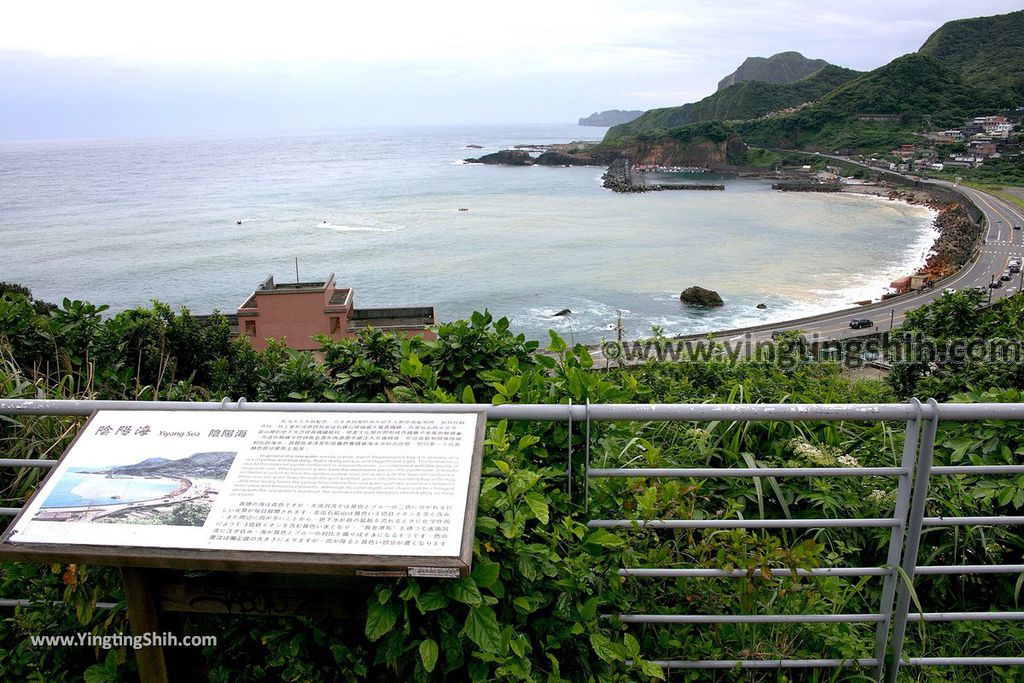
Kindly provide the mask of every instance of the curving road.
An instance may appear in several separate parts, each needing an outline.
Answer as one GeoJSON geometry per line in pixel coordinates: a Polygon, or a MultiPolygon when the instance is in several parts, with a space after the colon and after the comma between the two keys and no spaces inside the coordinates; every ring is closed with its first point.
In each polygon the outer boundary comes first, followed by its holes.
{"type": "MultiPolygon", "coordinates": [[[[799,330],[819,342],[861,336],[878,331],[883,332],[900,325],[907,312],[944,295],[946,289],[962,290],[982,286],[993,301],[1018,293],[1022,288],[1022,273],[1013,274],[1011,281],[1002,281],[1002,288],[992,289],[987,285],[999,279],[1012,255],[1024,256],[1024,230],[1015,230],[1014,225],[1024,225],[1024,210],[993,195],[975,189],[941,181],[923,181],[953,188],[966,196],[985,214],[985,239],[972,260],[957,273],[940,281],[934,288],[899,296],[879,303],[845,309],[809,317],[746,328],[715,332],[711,334],[720,341],[733,342],[770,339],[773,332],[799,330]],[[872,327],[852,330],[849,323],[854,318],[871,320],[872,327]]],[[[596,363],[608,363],[602,349],[593,349],[592,354],[596,363]]],[[[864,165],[846,158],[821,155],[858,166],[864,165]]],[[[678,339],[707,339],[708,333],[682,337],[678,339]]]]}

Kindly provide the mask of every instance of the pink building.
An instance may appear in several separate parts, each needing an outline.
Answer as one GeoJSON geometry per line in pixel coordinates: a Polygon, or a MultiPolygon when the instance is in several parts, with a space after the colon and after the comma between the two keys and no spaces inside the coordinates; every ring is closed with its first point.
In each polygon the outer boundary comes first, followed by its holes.
{"type": "Polygon", "coordinates": [[[353,337],[362,329],[369,327],[391,333],[422,336],[432,340],[437,337],[430,328],[435,322],[434,307],[416,307],[365,309],[355,309],[353,303],[353,289],[336,287],[334,273],[324,282],[275,283],[273,276],[268,277],[237,310],[239,336],[248,336],[256,350],[266,349],[268,339],[282,339],[291,349],[308,350],[319,348],[312,337],[322,335],[337,339],[353,337]]]}

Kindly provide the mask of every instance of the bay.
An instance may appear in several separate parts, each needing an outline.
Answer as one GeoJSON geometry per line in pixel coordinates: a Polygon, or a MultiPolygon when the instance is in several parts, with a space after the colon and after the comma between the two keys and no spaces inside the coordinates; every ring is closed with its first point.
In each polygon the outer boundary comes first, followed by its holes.
{"type": "Polygon", "coordinates": [[[796,317],[879,297],[890,281],[920,265],[934,237],[931,210],[868,196],[776,193],[765,180],[725,178],[726,192],[668,192],[620,196],[600,187],[601,168],[516,168],[461,164],[461,159],[524,143],[548,143],[601,138],[605,129],[554,125],[358,129],[287,135],[0,143],[0,279],[29,286],[37,298],[58,302],[63,296],[110,304],[113,312],[158,300],[199,313],[234,310],[267,275],[293,282],[297,257],[301,280],[316,280],[335,272],[338,284],[354,288],[357,307],[435,305],[440,320],[456,319],[485,308],[510,318],[515,329],[542,340],[550,327],[575,341],[593,342],[611,336],[620,309],[626,336],[645,334],[656,324],[670,334],[699,332],[796,317]],[[692,284],[720,291],[727,306],[711,311],[692,310],[678,301],[679,292],[692,284]],[[564,307],[574,312],[563,319],[550,316],[564,307]]]}

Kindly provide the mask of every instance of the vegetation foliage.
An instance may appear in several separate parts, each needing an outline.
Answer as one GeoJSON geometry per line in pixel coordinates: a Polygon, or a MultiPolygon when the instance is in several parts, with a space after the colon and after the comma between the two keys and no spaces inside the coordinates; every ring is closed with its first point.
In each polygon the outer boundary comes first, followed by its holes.
{"type": "MultiPolygon", "coordinates": [[[[573,462],[574,493],[567,488],[566,447],[584,452],[584,433],[563,423],[502,422],[489,424],[471,577],[459,580],[381,579],[362,585],[366,612],[344,619],[185,615],[178,625],[184,634],[218,634],[218,647],[175,652],[175,678],[221,682],[398,680],[633,681],[665,678],[654,658],[868,657],[872,650],[873,624],[646,626],[621,624],[613,615],[628,613],[763,614],[873,612],[882,586],[876,579],[810,578],[768,571],[837,565],[882,566],[886,560],[888,529],[721,531],[587,528],[589,517],[638,519],[884,516],[892,512],[895,482],[887,479],[597,479],[584,491],[580,459],[573,462]],[[742,569],[742,579],[625,579],[615,570],[643,565],[742,569]]],[[[22,291],[0,296],[0,397],[210,400],[228,396],[277,401],[560,403],[671,402],[879,402],[927,388],[955,400],[1018,400],[1020,367],[963,371],[928,366],[895,373],[905,381],[852,381],[833,364],[804,362],[800,349],[786,365],[760,358],[738,363],[711,354],[699,362],[653,363],[630,369],[595,370],[585,347],[571,346],[553,333],[545,352],[486,312],[439,326],[437,340],[395,338],[372,329],[342,342],[322,338],[320,357],[274,345],[260,353],[230,335],[222,317],[204,322],[160,304],[103,317],[104,307],[67,299],[56,307],[37,309],[22,291]]],[[[700,423],[606,422],[590,425],[590,460],[597,467],[895,466],[901,456],[903,424],[869,422],[717,422],[700,423]]],[[[11,610],[0,621],[0,680],[119,682],[133,679],[135,663],[131,651],[32,647],[31,635],[90,632],[100,635],[127,631],[118,573],[100,566],[0,564],[0,596],[35,598],[36,604],[11,610]],[[116,609],[96,609],[96,601],[112,601],[116,609]]],[[[938,462],[1016,462],[1024,452],[1024,429],[1008,422],[943,425],[936,454],[938,462]]],[[[1024,539],[1010,527],[981,531],[932,530],[922,560],[935,564],[1019,561],[1024,539]]],[[[952,478],[935,488],[929,511],[936,514],[1019,514],[1024,481],[952,478]]],[[[911,316],[906,328],[937,335],[970,329],[1021,337],[1019,303],[981,312],[959,294],[911,316]]],[[[1019,593],[1016,576],[957,579],[934,577],[919,592],[924,610],[1013,609],[1019,593]]],[[[993,638],[989,626],[968,624],[914,631],[910,647],[927,654],[1018,654],[1024,646],[1024,631],[1010,623],[993,638]]],[[[2,416],[0,446],[8,457],[57,458],[82,422],[75,418],[2,416]]],[[[38,484],[38,470],[5,468],[0,475],[0,506],[20,506],[38,484]]],[[[866,672],[843,671],[787,676],[768,671],[763,680],[864,680],[866,672]]],[[[758,680],[749,672],[673,673],[672,680],[758,680]]],[[[948,680],[927,670],[907,674],[925,680],[948,680]]],[[[970,680],[1008,680],[982,672],[969,672],[970,680]]]]}

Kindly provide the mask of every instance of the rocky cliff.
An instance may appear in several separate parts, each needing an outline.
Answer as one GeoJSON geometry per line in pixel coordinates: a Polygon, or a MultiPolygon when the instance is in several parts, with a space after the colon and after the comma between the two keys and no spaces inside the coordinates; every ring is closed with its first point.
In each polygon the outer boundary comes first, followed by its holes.
{"type": "Polygon", "coordinates": [[[596,112],[586,117],[578,119],[578,125],[583,126],[610,127],[630,122],[643,114],[644,110],[619,110],[615,109],[601,112],[596,112]]]}
{"type": "Polygon", "coordinates": [[[791,83],[807,77],[830,64],[824,60],[818,59],[808,59],[798,52],[790,51],[776,54],[768,58],[758,57],[748,57],[736,71],[722,79],[718,85],[718,91],[723,90],[734,84],[745,81],[759,81],[780,84],[791,83]]]}
{"type": "Polygon", "coordinates": [[[665,138],[652,141],[634,140],[622,145],[618,149],[618,154],[628,158],[634,164],[651,164],[663,166],[694,166],[709,167],[730,165],[730,159],[741,155],[745,148],[742,142],[735,140],[716,141],[708,140],[698,140],[683,142],[670,138],[665,138]]]}

